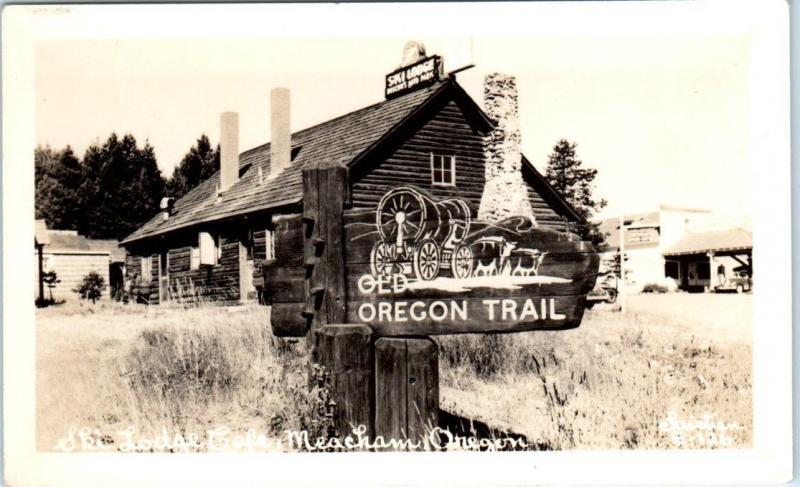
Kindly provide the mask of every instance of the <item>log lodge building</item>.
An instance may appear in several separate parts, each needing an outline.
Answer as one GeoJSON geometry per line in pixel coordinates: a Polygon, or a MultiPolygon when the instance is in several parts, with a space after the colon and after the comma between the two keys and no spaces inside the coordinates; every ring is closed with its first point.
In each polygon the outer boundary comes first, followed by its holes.
{"type": "MultiPolygon", "coordinates": [[[[289,90],[277,87],[271,91],[271,142],[240,153],[238,149],[238,114],[227,111],[221,115],[221,170],[176,201],[162,201],[162,211],[122,241],[127,251],[126,274],[135,284],[134,292],[153,305],[170,299],[187,301],[204,300],[231,303],[270,298],[262,295],[261,265],[275,256],[273,233],[274,223],[283,216],[302,213],[302,169],[308,163],[325,160],[339,162],[349,169],[353,208],[374,208],[384,193],[398,185],[411,184],[439,198],[458,197],[469,203],[473,215],[478,215],[487,181],[498,171],[492,165],[492,144],[504,144],[494,136],[499,126],[507,127],[517,148],[519,144],[516,85],[512,77],[502,77],[493,87],[512,102],[500,103],[508,112],[485,113],[457,82],[454,74],[444,75],[440,57],[421,54],[387,77],[386,100],[292,134],[290,133],[289,90]],[[397,73],[410,68],[416,83],[397,73]],[[427,76],[425,66],[435,67],[427,76]]],[[[517,152],[511,169],[520,176],[519,191],[499,191],[514,198],[525,198],[537,226],[564,231],[568,222],[580,221],[576,212],[546,181],[527,159],[517,152]]],[[[487,107],[498,105],[489,101],[491,74],[487,79],[487,107]]]]}

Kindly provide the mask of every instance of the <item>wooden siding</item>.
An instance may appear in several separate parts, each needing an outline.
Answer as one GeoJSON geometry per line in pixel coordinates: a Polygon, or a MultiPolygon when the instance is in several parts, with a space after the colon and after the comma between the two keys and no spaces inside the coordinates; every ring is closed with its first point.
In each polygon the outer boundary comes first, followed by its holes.
{"type": "Polygon", "coordinates": [[[171,298],[180,303],[192,303],[204,300],[229,302],[238,301],[239,297],[239,236],[223,233],[221,237],[221,257],[215,266],[202,266],[198,269],[191,270],[191,245],[183,246],[169,249],[169,264],[170,292],[171,298]]]}
{"type": "Polygon", "coordinates": [[[139,252],[137,253],[129,252],[126,258],[126,278],[134,275],[139,276],[138,286],[131,291],[137,292],[141,299],[148,303],[154,304],[158,303],[158,254],[149,254],[149,252],[139,252]],[[142,273],[142,269],[141,262],[142,258],[149,258],[151,261],[151,271],[150,282],[146,283],[141,279],[142,273]]]}
{"type": "MultiPolygon", "coordinates": [[[[74,291],[81,283],[84,277],[93,271],[98,273],[104,280],[106,286],[101,295],[106,298],[110,294],[109,279],[109,268],[110,260],[108,254],[66,253],[53,252],[55,253],[44,252],[45,266],[45,271],[55,271],[60,282],[52,289],[52,297],[57,300],[78,298],[78,294],[74,291]]],[[[50,297],[50,290],[45,283],[45,297],[50,297]]],[[[35,286],[38,294],[38,280],[35,286]]]]}
{"type": "MultiPolygon", "coordinates": [[[[353,207],[358,208],[375,208],[381,198],[390,188],[403,184],[411,184],[427,190],[437,198],[456,197],[465,199],[471,207],[474,215],[477,213],[485,183],[485,148],[486,138],[473,129],[456,103],[452,101],[446,105],[386,159],[353,182],[353,207]],[[455,155],[456,165],[455,175],[456,185],[451,187],[433,186],[431,179],[430,154],[455,155]]],[[[522,172],[537,223],[544,228],[561,231],[565,229],[564,219],[534,188],[534,173],[526,168],[522,172]]]]}
{"type": "Polygon", "coordinates": [[[375,208],[383,194],[393,187],[403,184],[411,184],[427,190],[437,198],[452,197],[463,197],[476,213],[479,206],[485,180],[484,163],[484,138],[473,130],[459,108],[454,102],[450,102],[386,159],[352,184],[353,206],[357,208],[375,208]],[[444,155],[454,155],[456,159],[456,185],[452,187],[432,186],[430,159],[432,153],[444,155]]]}
{"type": "Polygon", "coordinates": [[[534,177],[533,172],[523,168],[523,179],[526,185],[534,214],[538,225],[544,228],[559,231],[566,231],[566,226],[564,217],[555,211],[542,197],[533,187],[533,179],[534,177]]]}
{"type": "MultiPolygon", "coordinates": [[[[172,235],[170,239],[165,239],[164,245],[168,247],[169,262],[170,294],[172,299],[179,303],[194,303],[204,301],[231,303],[239,301],[239,243],[246,235],[251,223],[243,220],[226,224],[221,236],[222,244],[221,260],[214,266],[202,266],[198,269],[191,269],[191,248],[197,245],[197,232],[185,232],[179,235],[172,235]]],[[[140,284],[139,293],[151,304],[159,304],[158,283],[158,255],[161,250],[151,247],[147,249],[131,249],[126,261],[126,272],[129,277],[134,273],[141,275],[141,255],[152,253],[152,281],[148,284],[140,284]]],[[[262,215],[258,218],[251,218],[253,230],[254,286],[259,289],[263,284],[261,269],[266,257],[265,236],[267,224],[269,217],[262,215]]],[[[258,297],[258,289],[246,298],[254,301],[258,297]]]]}

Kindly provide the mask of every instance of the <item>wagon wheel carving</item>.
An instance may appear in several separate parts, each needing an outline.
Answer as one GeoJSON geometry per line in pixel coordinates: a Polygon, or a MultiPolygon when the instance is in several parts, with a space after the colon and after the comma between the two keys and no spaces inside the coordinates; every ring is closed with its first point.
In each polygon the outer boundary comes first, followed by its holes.
{"type": "Polygon", "coordinates": [[[394,245],[386,243],[382,241],[379,241],[374,244],[370,254],[370,269],[372,274],[376,277],[391,274],[395,259],[395,252],[394,245]]]}
{"type": "Polygon", "coordinates": [[[378,231],[383,241],[394,244],[397,255],[403,255],[407,252],[406,243],[416,242],[424,230],[423,226],[427,217],[425,205],[420,195],[406,188],[398,188],[385,194],[378,205],[377,218],[378,231]]]}
{"type": "Polygon", "coordinates": [[[432,280],[437,277],[440,267],[440,254],[439,247],[430,239],[424,239],[416,249],[413,255],[413,265],[415,274],[418,279],[426,281],[432,280]]]}
{"type": "Polygon", "coordinates": [[[451,259],[451,267],[453,275],[456,279],[465,279],[470,277],[473,269],[473,254],[470,248],[467,246],[458,245],[453,252],[451,259]]]}

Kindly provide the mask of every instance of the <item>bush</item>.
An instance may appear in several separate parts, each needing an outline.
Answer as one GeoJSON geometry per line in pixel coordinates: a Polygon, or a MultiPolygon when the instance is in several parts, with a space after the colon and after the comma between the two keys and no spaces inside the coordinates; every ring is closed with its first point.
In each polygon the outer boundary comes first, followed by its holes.
{"type": "Polygon", "coordinates": [[[670,291],[667,286],[655,283],[649,283],[644,285],[641,292],[644,293],[666,293],[670,291]]]}
{"type": "Polygon", "coordinates": [[[106,286],[104,278],[92,270],[88,275],[86,275],[78,288],[74,290],[83,299],[89,299],[94,304],[98,298],[102,297],[102,292],[106,286]]]}

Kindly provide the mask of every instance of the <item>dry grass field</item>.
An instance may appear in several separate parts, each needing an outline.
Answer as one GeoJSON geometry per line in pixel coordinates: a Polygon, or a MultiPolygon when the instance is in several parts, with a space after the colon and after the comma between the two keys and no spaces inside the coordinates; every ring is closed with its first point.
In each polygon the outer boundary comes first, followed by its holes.
{"type": "MultiPolygon", "coordinates": [[[[443,409],[527,436],[537,448],[574,449],[747,447],[752,439],[752,418],[749,296],[668,295],[631,297],[627,315],[599,307],[589,312],[578,330],[497,336],[440,336],[441,399],[443,409]]],[[[232,308],[206,307],[188,309],[102,303],[95,305],[72,303],[37,311],[37,437],[39,450],[52,450],[73,426],[113,451],[121,446],[110,442],[118,431],[132,426],[142,435],[198,433],[202,442],[205,431],[223,426],[243,434],[249,429],[277,437],[287,430],[308,427],[313,419],[313,400],[306,391],[307,369],[304,342],[272,338],[268,325],[269,308],[254,306],[232,308]]]]}

